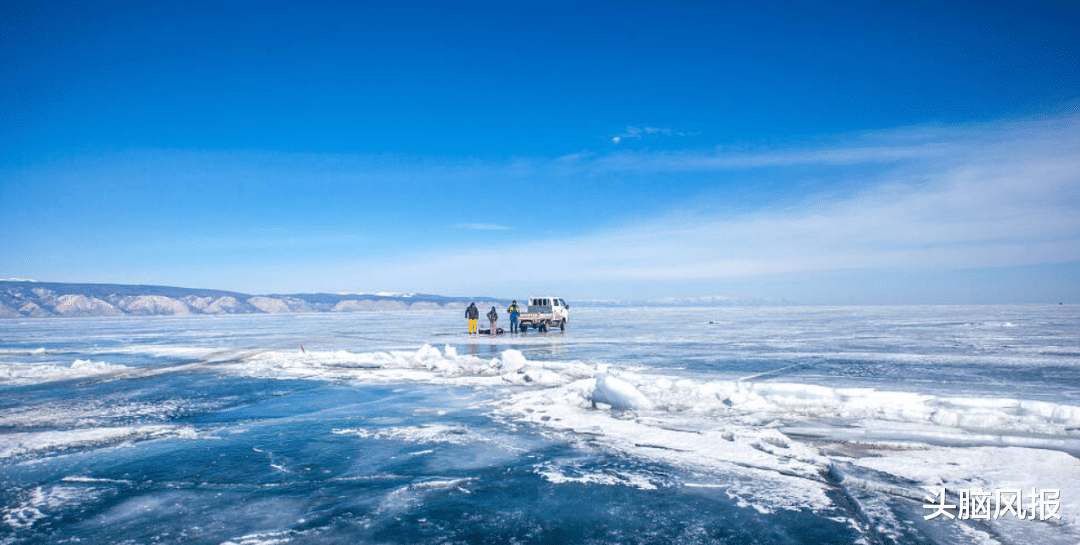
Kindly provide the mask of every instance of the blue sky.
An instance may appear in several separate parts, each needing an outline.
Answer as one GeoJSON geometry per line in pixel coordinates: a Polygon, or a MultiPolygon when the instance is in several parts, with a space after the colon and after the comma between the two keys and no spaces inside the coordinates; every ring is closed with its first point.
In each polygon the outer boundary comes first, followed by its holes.
{"type": "Polygon", "coordinates": [[[1075,2],[860,2],[662,3],[496,2],[375,4],[336,2],[7,2],[0,7],[0,278],[177,285],[265,293],[388,291],[515,297],[544,292],[576,299],[714,298],[822,303],[1080,302],[1080,6],[1075,2]]]}

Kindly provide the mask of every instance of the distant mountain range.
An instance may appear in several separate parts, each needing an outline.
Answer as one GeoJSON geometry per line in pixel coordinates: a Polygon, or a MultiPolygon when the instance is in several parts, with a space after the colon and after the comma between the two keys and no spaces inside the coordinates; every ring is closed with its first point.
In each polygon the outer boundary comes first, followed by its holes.
{"type": "Polygon", "coordinates": [[[291,313],[461,309],[474,300],[481,307],[494,305],[503,307],[509,302],[487,297],[467,298],[420,294],[326,294],[254,295],[219,290],[156,286],[101,284],[57,283],[16,280],[2,280],[0,284],[0,318],[38,317],[117,316],[255,314],[278,314],[291,313]]]}

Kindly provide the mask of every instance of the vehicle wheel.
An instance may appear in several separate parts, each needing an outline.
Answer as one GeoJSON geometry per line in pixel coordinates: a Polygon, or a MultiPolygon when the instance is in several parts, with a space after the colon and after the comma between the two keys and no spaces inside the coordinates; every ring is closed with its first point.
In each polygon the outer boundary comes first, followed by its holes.
{"type": "Polygon", "coordinates": [[[563,319],[560,323],[560,329],[561,331],[565,331],[566,325],[566,321],[564,320],[563,319]]]}
{"type": "Polygon", "coordinates": [[[546,324],[542,324],[538,327],[538,331],[541,332],[547,332],[548,330],[548,328],[546,324]]]}

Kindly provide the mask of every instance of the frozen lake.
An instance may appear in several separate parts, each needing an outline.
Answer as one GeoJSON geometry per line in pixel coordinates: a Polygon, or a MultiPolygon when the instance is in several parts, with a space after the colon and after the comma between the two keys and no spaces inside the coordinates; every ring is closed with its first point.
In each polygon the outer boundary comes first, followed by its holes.
{"type": "Polygon", "coordinates": [[[920,307],[574,308],[567,331],[469,338],[462,312],[431,312],[0,320],[0,543],[227,543],[248,545],[299,543],[1080,543],[1080,306],[1045,306],[920,307]]]}

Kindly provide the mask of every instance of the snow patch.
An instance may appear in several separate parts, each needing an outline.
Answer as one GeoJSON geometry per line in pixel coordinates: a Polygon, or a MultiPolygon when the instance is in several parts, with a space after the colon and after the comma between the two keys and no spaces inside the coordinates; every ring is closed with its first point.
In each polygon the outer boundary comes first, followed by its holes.
{"type": "Polygon", "coordinates": [[[22,314],[16,310],[9,307],[2,303],[0,303],[0,318],[5,318],[18,317],[22,314]]]}
{"type": "Polygon", "coordinates": [[[123,311],[103,300],[83,295],[75,295],[70,294],[60,296],[56,299],[56,303],[54,307],[55,312],[64,316],[120,316],[124,315],[123,311]]]}
{"type": "Polygon", "coordinates": [[[437,424],[430,425],[395,427],[380,429],[359,428],[353,429],[336,429],[331,432],[340,435],[354,435],[364,438],[384,440],[393,440],[423,444],[440,443],[462,445],[488,441],[487,439],[463,426],[456,426],[437,424]]]}
{"type": "MultiPolygon", "coordinates": [[[[981,490],[992,493],[999,490],[1020,490],[1023,495],[1023,508],[1028,509],[1034,499],[1029,494],[1034,491],[1056,490],[1059,495],[1058,519],[1040,520],[1021,520],[1015,516],[994,519],[990,522],[1000,534],[1025,537],[1025,541],[1041,543],[1076,543],[1080,533],[1080,521],[1071,505],[1080,495],[1080,460],[1064,452],[1016,447],[928,447],[904,452],[881,450],[874,455],[850,461],[851,473],[862,468],[873,470],[868,477],[856,477],[841,472],[842,485],[850,489],[877,492],[881,490],[927,504],[933,503],[942,487],[946,489],[950,504],[956,505],[961,490],[981,490]]],[[[868,509],[868,515],[880,518],[888,516],[884,509],[868,509]]],[[[926,509],[926,516],[933,513],[933,509],[926,509]]]]}
{"type": "Polygon", "coordinates": [[[333,312],[349,312],[372,311],[405,310],[409,307],[405,302],[392,300],[372,300],[364,299],[362,300],[344,300],[337,303],[331,310],[333,312]]]}
{"type": "Polygon", "coordinates": [[[0,363],[0,383],[23,384],[32,384],[55,381],[83,378],[120,373],[133,369],[123,365],[110,364],[106,362],[79,359],[68,365],[63,365],[51,363],[30,363],[22,362],[0,363]]]}
{"type": "Polygon", "coordinates": [[[86,399],[78,401],[54,401],[0,409],[0,427],[7,428],[81,427],[107,427],[114,424],[131,422],[133,419],[165,421],[188,412],[193,408],[191,402],[184,399],[174,399],[151,402],[133,402],[120,399],[86,399]]]}
{"type": "Polygon", "coordinates": [[[51,451],[100,446],[130,441],[163,438],[195,438],[195,431],[189,428],[166,425],[110,427],[54,431],[27,432],[7,434],[0,436],[0,460],[51,451]]]}
{"type": "Polygon", "coordinates": [[[212,314],[227,314],[243,312],[244,308],[243,304],[235,298],[231,296],[222,296],[208,303],[202,309],[205,313],[212,314]]]}
{"type": "Polygon", "coordinates": [[[193,314],[191,308],[182,301],[168,297],[152,295],[122,297],[116,305],[128,314],[135,315],[168,315],[185,316],[193,314]]]}
{"type": "Polygon", "coordinates": [[[262,312],[276,314],[288,313],[292,312],[289,305],[286,301],[279,299],[261,296],[248,298],[247,303],[262,312]]]}
{"type": "Polygon", "coordinates": [[[52,487],[37,487],[33,490],[19,494],[24,497],[17,506],[5,508],[0,519],[9,527],[18,530],[30,528],[38,521],[45,518],[50,514],[75,505],[79,505],[96,500],[101,495],[102,491],[91,488],[66,486],[54,486],[52,487]]]}
{"type": "Polygon", "coordinates": [[[23,315],[29,317],[45,317],[54,315],[52,313],[33,302],[28,302],[19,308],[19,312],[23,315]]]}
{"type": "Polygon", "coordinates": [[[635,473],[614,471],[590,472],[560,467],[550,462],[545,462],[536,468],[535,472],[553,484],[575,483],[588,485],[593,484],[616,486],[627,486],[644,490],[654,490],[658,487],[649,476],[635,473]]]}
{"type": "Polygon", "coordinates": [[[280,545],[293,542],[295,538],[300,538],[313,533],[311,530],[305,531],[300,531],[288,529],[286,530],[254,533],[222,542],[222,545],[280,545]]]}

